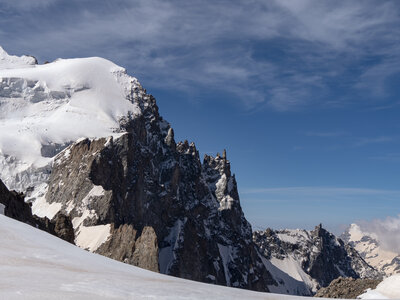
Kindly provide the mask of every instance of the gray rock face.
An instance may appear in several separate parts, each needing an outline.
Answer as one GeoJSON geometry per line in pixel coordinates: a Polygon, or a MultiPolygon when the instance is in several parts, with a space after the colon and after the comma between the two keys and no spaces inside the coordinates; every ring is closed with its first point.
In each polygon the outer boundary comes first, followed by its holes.
{"type": "Polygon", "coordinates": [[[353,299],[364,293],[368,289],[375,289],[381,281],[380,279],[361,279],[347,278],[339,277],[331,282],[328,287],[322,288],[318,291],[314,297],[332,298],[353,299]]]}
{"type": "Polygon", "coordinates": [[[157,237],[155,232],[153,228],[149,226],[144,227],[141,235],[136,241],[136,245],[135,250],[133,254],[133,264],[139,267],[147,269],[152,271],[159,272],[158,255],[158,250],[157,237]]]}
{"type": "Polygon", "coordinates": [[[358,253],[350,246],[327,231],[319,224],[313,231],[299,230],[280,230],[276,231],[269,229],[262,231],[257,231],[253,233],[253,240],[257,244],[265,259],[269,262],[273,262],[277,265],[289,263],[299,268],[298,273],[287,274],[295,277],[298,274],[307,278],[303,283],[308,285],[310,294],[314,294],[318,288],[328,286],[333,280],[341,276],[345,277],[360,278],[380,278],[380,273],[366,263],[358,253]]]}
{"type": "MultiPolygon", "coordinates": [[[[73,225],[69,216],[59,213],[52,219],[52,224],[54,224],[54,234],[58,237],[64,240],[73,244],[74,244],[75,234],[74,235],[73,225]]],[[[37,218],[36,215],[35,218],[37,218]]]]}
{"type": "Polygon", "coordinates": [[[131,97],[142,108],[142,115],[134,118],[129,116],[121,120],[121,136],[117,138],[83,139],[68,147],[56,157],[48,184],[47,203],[61,203],[61,212],[71,217],[78,243],[83,240],[85,230],[110,228],[103,243],[97,247],[87,246],[92,251],[138,266],[187,279],[261,291],[268,291],[268,285],[274,284],[274,280],[264,267],[252,240],[252,230],[241,209],[235,177],[231,174],[230,164],[225,155],[216,157],[206,156],[202,164],[194,143],[183,142],[175,143],[173,131],[169,124],[160,117],[153,97],[140,90],[134,90],[131,97]]]}
{"type": "Polygon", "coordinates": [[[132,225],[125,224],[120,226],[117,228],[114,227],[114,224],[112,224],[110,232],[111,232],[110,237],[107,241],[98,248],[96,252],[103,255],[111,258],[125,263],[134,265],[134,260],[135,242],[137,238],[137,230],[134,229],[132,225]]]}

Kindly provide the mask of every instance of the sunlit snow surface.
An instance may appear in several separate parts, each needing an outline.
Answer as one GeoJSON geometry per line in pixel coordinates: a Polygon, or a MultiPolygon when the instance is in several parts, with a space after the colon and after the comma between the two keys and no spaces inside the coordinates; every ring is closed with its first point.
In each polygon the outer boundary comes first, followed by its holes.
{"type": "Polygon", "coordinates": [[[60,59],[54,62],[42,65],[32,65],[34,58],[10,56],[0,46],[0,176],[9,188],[23,190],[30,186],[39,184],[46,179],[44,173],[35,174],[35,169],[46,166],[50,162],[55,150],[50,148],[58,144],[60,148],[82,137],[103,137],[114,135],[119,128],[119,120],[123,117],[140,114],[140,109],[129,97],[134,89],[140,86],[136,78],[127,75],[125,69],[116,65],[108,60],[96,57],[73,59],[60,59]]]}
{"type": "Polygon", "coordinates": [[[200,283],[159,274],[115,261],[102,256],[90,253],[37,229],[4,216],[0,214],[0,299],[202,299],[278,299],[308,299],[303,297],[261,293],[200,283]]]}
{"type": "Polygon", "coordinates": [[[367,291],[367,292],[359,297],[362,299],[400,299],[400,275],[394,275],[387,278],[382,282],[378,285],[376,289],[367,291]]]}

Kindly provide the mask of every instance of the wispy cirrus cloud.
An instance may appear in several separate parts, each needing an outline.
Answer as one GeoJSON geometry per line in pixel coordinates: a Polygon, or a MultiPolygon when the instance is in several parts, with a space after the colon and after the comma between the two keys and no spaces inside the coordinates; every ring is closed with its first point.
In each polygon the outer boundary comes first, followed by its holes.
{"type": "Polygon", "coordinates": [[[353,144],[351,144],[355,147],[359,147],[368,145],[373,144],[378,144],[392,142],[393,142],[399,139],[398,138],[394,136],[380,136],[376,137],[369,137],[355,138],[353,144]]]}
{"type": "Polygon", "coordinates": [[[377,196],[387,196],[400,197],[400,190],[371,189],[361,188],[337,187],[303,186],[305,187],[300,186],[298,187],[284,187],[266,188],[262,188],[246,189],[241,191],[242,194],[247,195],[253,194],[266,195],[299,196],[297,197],[309,196],[316,197],[325,196],[328,198],[342,196],[351,196],[355,195],[362,196],[368,196],[372,195],[377,196]]]}
{"type": "Polygon", "coordinates": [[[306,136],[317,137],[323,137],[321,138],[328,137],[326,138],[335,137],[346,136],[350,134],[348,132],[340,131],[310,131],[305,133],[306,136]]]}
{"type": "Polygon", "coordinates": [[[386,153],[386,154],[370,157],[370,159],[383,161],[390,162],[394,162],[399,163],[400,161],[400,153],[386,153]]]}
{"type": "Polygon", "coordinates": [[[176,89],[195,94],[207,89],[211,91],[222,91],[233,99],[242,101],[247,108],[262,107],[281,111],[352,104],[358,98],[379,99],[390,94],[390,89],[386,89],[387,80],[400,72],[399,57],[400,42],[397,38],[400,32],[399,4],[394,1],[311,1],[307,0],[289,1],[204,1],[200,2],[148,0],[121,0],[111,1],[77,0],[65,1],[61,0],[13,1],[0,1],[0,8],[7,11],[0,16],[0,39],[4,47],[37,54],[43,59],[86,55],[104,56],[125,65],[127,61],[131,72],[152,86],[168,89],[176,89]]]}

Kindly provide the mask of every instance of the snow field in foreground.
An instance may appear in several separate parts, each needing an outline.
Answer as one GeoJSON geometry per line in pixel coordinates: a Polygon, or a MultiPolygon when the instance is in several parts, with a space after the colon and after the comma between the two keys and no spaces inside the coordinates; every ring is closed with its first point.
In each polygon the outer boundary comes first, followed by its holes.
{"type": "Polygon", "coordinates": [[[0,299],[127,299],[254,299],[308,299],[305,297],[301,297],[255,292],[206,284],[177,278],[152,272],[115,261],[99,255],[90,253],[35,228],[4,216],[0,214],[0,299]]]}

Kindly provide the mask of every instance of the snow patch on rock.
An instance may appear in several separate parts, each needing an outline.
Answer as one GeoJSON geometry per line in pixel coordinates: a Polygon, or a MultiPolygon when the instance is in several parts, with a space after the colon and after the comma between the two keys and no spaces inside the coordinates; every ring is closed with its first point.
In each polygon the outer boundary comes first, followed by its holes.
{"type": "Polygon", "coordinates": [[[48,187],[47,184],[43,183],[35,190],[33,195],[32,196],[27,198],[27,201],[34,199],[33,203],[32,204],[32,213],[37,216],[40,217],[46,217],[50,220],[61,210],[62,206],[62,204],[57,202],[51,203],[51,204],[46,201],[45,195],[47,191],[48,187]]]}
{"type": "Polygon", "coordinates": [[[88,250],[92,252],[96,251],[101,245],[107,241],[110,235],[111,224],[104,225],[90,226],[89,227],[83,226],[80,227],[78,234],[75,240],[76,245],[84,249],[88,250]]]}

